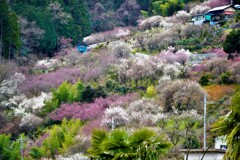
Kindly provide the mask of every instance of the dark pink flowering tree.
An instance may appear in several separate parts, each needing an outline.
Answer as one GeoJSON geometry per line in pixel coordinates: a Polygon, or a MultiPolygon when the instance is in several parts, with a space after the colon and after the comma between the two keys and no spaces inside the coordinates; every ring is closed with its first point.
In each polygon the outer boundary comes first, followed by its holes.
{"type": "Polygon", "coordinates": [[[84,121],[93,120],[101,117],[104,113],[105,109],[114,106],[119,105],[123,105],[123,106],[129,103],[138,97],[138,95],[133,93],[134,94],[129,94],[122,96],[115,95],[107,97],[108,98],[100,98],[96,99],[93,103],[80,103],[66,104],[62,104],[59,108],[52,112],[49,116],[52,120],[59,121],[60,121],[65,117],[68,119],[74,118],[76,119],[80,119],[84,121]]]}
{"type": "Polygon", "coordinates": [[[212,8],[226,5],[230,4],[229,1],[230,0],[210,0],[206,2],[207,5],[212,8]]]}

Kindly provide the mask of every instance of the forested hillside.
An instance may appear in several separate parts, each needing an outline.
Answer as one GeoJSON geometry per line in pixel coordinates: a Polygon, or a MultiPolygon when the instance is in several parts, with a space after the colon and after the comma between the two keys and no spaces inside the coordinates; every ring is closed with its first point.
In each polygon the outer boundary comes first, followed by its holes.
{"type": "MultiPolygon", "coordinates": [[[[220,151],[225,154],[227,159],[239,159],[240,145],[239,139],[240,133],[240,22],[240,5],[231,5],[229,0],[209,0],[205,1],[197,0],[0,0],[0,132],[0,160],[33,160],[37,159],[80,160],[160,160],[182,160],[186,154],[190,156],[190,151],[220,151]],[[215,138],[222,138],[225,151],[215,147],[215,138]]],[[[204,159],[205,154],[199,156],[204,159]]],[[[239,0],[233,2],[239,4],[239,0]]]]}
{"type": "Polygon", "coordinates": [[[146,17],[154,15],[169,16],[173,15],[177,11],[183,9],[188,10],[192,3],[199,2],[199,0],[173,0],[169,1],[165,0],[107,0],[109,1],[101,0],[51,0],[1,0],[0,17],[1,35],[0,42],[1,46],[0,48],[1,56],[6,59],[13,58],[20,56],[26,56],[30,54],[43,54],[49,56],[53,56],[55,52],[60,50],[61,46],[61,40],[70,38],[73,45],[81,41],[83,37],[87,36],[92,33],[110,30],[117,26],[133,26],[137,25],[137,21],[141,16],[146,17]]]}

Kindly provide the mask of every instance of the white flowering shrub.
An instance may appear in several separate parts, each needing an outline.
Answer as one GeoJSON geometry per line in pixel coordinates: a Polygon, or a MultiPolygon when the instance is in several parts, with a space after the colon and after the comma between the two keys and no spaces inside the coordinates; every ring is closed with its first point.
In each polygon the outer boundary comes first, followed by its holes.
{"type": "Polygon", "coordinates": [[[223,73],[227,71],[229,65],[228,61],[226,57],[223,58],[219,57],[215,57],[209,60],[204,64],[205,68],[205,71],[210,72],[215,76],[217,77],[223,73]]]}
{"type": "Polygon", "coordinates": [[[52,95],[51,93],[46,93],[42,92],[40,96],[31,98],[30,99],[24,95],[20,94],[22,95],[15,96],[10,99],[9,100],[9,107],[10,105],[12,110],[13,109],[15,115],[24,115],[28,113],[36,113],[40,111],[44,105],[44,101],[51,99],[52,95]]]}
{"type": "Polygon", "coordinates": [[[150,17],[145,19],[139,22],[138,27],[140,29],[147,30],[145,29],[150,29],[155,27],[159,27],[161,22],[162,20],[163,22],[163,17],[161,16],[152,16],[150,17]]]}
{"type": "Polygon", "coordinates": [[[169,46],[174,46],[179,36],[179,34],[176,29],[171,29],[167,28],[169,29],[165,29],[160,32],[158,32],[148,37],[143,44],[144,44],[146,49],[151,52],[155,50],[159,50],[165,49],[169,46]]]}
{"type": "MultiPolygon", "coordinates": [[[[119,80],[124,83],[125,82],[129,80],[140,80],[144,78],[149,78],[152,80],[157,80],[161,77],[164,76],[168,76],[172,79],[175,79],[179,77],[182,72],[183,65],[182,67],[183,62],[186,63],[186,61],[180,59],[184,56],[188,57],[188,55],[180,55],[180,50],[178,55],[178,52],[175,56],[180,58],[176,61],[181,61],[181,64],[176,62],[172,63],[167,63],[167,62],[163,57],[157,56],[147,58],[139,56],[131,57],[133,58],[123,60],[118,66],[118,72],[119,80]]],[[[166,57],[168,56],[163,56],[166,57]]]]}
{"type": "Polygon", "coordinates": [[[200,14],[202,14],[206,12],[211,9],[210,7],[204,4],[202,5],[197,5],[190,10],[190,14],[193,16],[200,14]]]}
{"type": "Polygon", "coordinates": [[[20,125],[19,125],[21,130],[30,132],[33,131],[39,126],[43,123],[43,119],[32,114],[26,114],[21,120],[20,125]]]}
{"type": "Polygon", "coordinates": [[[65,156],[67,155],[63,156],[61,155],[57,156],[57,160],[90,160],[92,159],[86,156],[82,153],[76,153],[78,154],[71,155],[65,156]]]}
{"type": "Polygon", "coordinates": [[[112,52],[116,58],[128,58],[130,56],[131,52],[131,50],[127,43],[121,42],[123,41],[117,41],[119,42],[115,42],[111,44],[112,52]]]}
{"type": "Polygon", "coordinates": [[[127,109],[127,112],[129,115],[130,122],[133,126],[134,124],[141,125],[149,125],[150,122],[150,125],[154,124],[160,119],[164,117],[163,110],[163,108],[157,104],[155,100],[147,99],[143,99],[145,98],[138,100],[131,103],[127,109]]]}
{"type": "Polygon", "coordinates": [[[84,38],[83,41],[88,44],[89,44],[89,45],[98,43],[105,42],[111,39],[111,40],[115,40],[117,39],[126,37],[130,35],[131,33],[131,27],[117,27],[112,30],[98,33],[92,34],[89,36],[84,38]]]}
{"type": "Polygon", "coordinates": [[[112,125],[114,125],[114,127],[123,126],[127,124],[129,120],[129,116],[125,109],[121,108],[123,107],[117,106],[116,107],[112,107],[105,110],[104,117],[102,121],[102,125],[111,128],[112,125]]]}
{"type": "Polygon", "coordinates": [[[45,66],[47,68],[52,68],[60,65],[60,60],[56,59],[44,59],[46,60],[41,60],[37,61],[37,62],[34,68],[39,68],[43,66],[45,66]]]}
{"type": "Polygon", "coordinates": [[[229,65],[228,69],[232,75],[230,76],[232,77],[230,77],[233,82],[239,84],[240,84],[240,62],[235,62],[237,63],[233,63],[230,67],[229,65]]]}
{"type": "Polygon", "coordinates": [[[166,64],[163,69],[164,74],[165,76],[169,76],[172,78],[170,79],[174,79],[178,78],[181,72],[178,66],[173,64],[166,64]]]}
{"type": "Polygon", "coordinates": [[[25,76],[21,73],[16,73],[9,79],[3,80],[1,84],[0,85],[0,105],[2,106],[6,106],[8,99],[17,94],[19,94],[19,91],[18,86],[25,80],[25,76]]]}
{"type": "Polygon", "coordinates": [[[203,99],[204,91],[198,83],[192,81],[180,80],[177,80],[173,81],[168,81],[164,83],[164,86],[161,82],[157,88],[158,94],[158,95],[161,106],[163,106],[165,111],[169,112],[182,111],[193,109],[197,110],[200,114],[202,111],[202,104],[200,103],[203,99]]]}
{"type": "Polygon", "coordinates": [[[118,65],[118,71],[119,79],[121,82],[125,82],[125,81],[130,79],[135,80],[140,80],[145,77],[148,77],[152,79],[156,79],[156,78],[164,73],[161,72],[163,72],[162,68],[163,64],[160,62],[155,63],[152,59],[143,57],[141,57],[138,56],[127,60],[122,61],[120,65],[118,65]]]}
{"type": "Polygon", "coordinates": [[[179,119],[184,118],[195,118],[197,120],[202,120],[203,116],[199,114],[197,110],[193,109],[189,110],[187,110],[179,112],[178,113],[178,117],[179,119]]]}
{"type": "Polygon", "coordinates": [[[191,15],[191,14],[185,11],[181,10],[182,11],[178,11],[175,16],[179,23],[185,23],[190,19],[191,15]]]}
{"type": "Polygon", "coordinates": [[[73,51],[71,52],[64,57],[64,59],[67,65],[72,66],[74,66],[79,63],[82,57],[80,56],[79,52],[75,51],[74,53],[73,51]]]}

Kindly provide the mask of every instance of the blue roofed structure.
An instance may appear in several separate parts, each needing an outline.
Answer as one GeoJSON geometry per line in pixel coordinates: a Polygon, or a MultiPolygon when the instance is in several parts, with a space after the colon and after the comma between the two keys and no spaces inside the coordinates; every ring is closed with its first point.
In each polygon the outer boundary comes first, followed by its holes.
{"type": "Polygon", "coordinates": [[[77,46],[77,51],[83,53],[87,52],[88,48],[88,45],[86,43],[82,42],[83,43],[78,43],[77,46]]]}

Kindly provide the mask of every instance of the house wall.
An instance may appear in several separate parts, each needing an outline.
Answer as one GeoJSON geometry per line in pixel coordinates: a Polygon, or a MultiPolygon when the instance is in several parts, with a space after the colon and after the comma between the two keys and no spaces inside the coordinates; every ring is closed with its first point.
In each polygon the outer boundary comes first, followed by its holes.
{"type": "MultiPolygon", "coordinates": [[[[222,160],[224,156],[224,153],[206,153],[203,159],[204,160],[222,160]]],[[[201,159],[203,155],[203,153],[189,153],[188,158],[188,160],[201,160],[201,159]]],[[[185,153],[184,158],[186,160],[186,155],[185,153]]]]}
{"type": "Polygon", "coordinates": [[[224,136],[219,137],[215,138],[215,149],[227,149],[222,147],[225,146],[226,146],[226,141],[224,136]]]}

